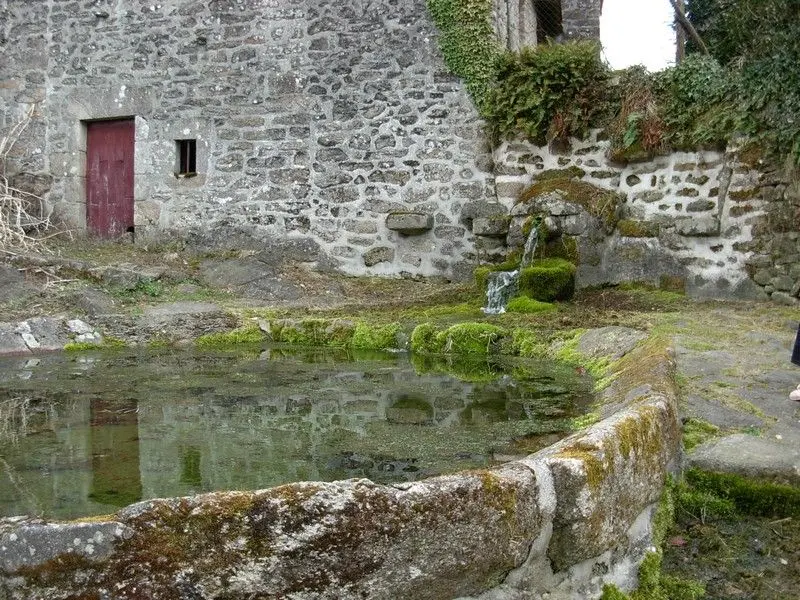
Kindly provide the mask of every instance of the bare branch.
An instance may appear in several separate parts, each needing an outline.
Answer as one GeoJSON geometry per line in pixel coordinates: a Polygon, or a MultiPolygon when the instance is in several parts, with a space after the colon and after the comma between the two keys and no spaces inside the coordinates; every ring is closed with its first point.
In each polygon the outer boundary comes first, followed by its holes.
{"type": "Polygon", "coordinates": [[[678,1],[679,0],[669,0],[674,10],[677,21],[687,34],[695,43],[703,54],[708,55],[709,53],[707,47],[693,25],[688,19],[678,1]]]}

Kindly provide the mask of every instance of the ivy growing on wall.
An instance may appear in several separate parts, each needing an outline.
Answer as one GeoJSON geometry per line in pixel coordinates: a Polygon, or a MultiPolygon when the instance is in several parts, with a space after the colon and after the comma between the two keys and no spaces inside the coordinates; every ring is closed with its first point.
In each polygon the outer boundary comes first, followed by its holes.
{"type": "Polygon", "coordinates": [[[500,53],[500,47],[495,37],[491,22],[492,0],[427,0],[428,9],[440,33],[439,42],[445,61],[449,69],[464,80],[467,89],[481,114],[485,114],[486,98],[495,78],[497,59],[500,53]]]}

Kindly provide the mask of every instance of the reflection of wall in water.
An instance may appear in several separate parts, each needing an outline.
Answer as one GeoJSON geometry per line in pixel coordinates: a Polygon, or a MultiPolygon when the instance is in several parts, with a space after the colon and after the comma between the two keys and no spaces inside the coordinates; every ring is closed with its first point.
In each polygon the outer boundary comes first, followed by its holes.
{"type": "Polygon", "coordinates": [[[43,514],[57,515],[65,508],[74,513],[75,507],[87,514],[98,512],[95,504],[88,499],[92,486],[91,442],[89,433],[90,411],[90,401],[86,398],[79,398],[72,401],[54,405],[40,424],[30,430],[29,434],[18,439],[17,443],[2,448],[2,455],[11,468],[0,472],[0,504],[4,505],[3,512],[7,514],[43,514]]]}
{"type": "Polygon", "coordinates": [[[116,508],[123,507],[142,499],[142,492],[139,458],[137,403],[135,399],[122,402],[108,402],[97,398],[91,404],[91,450],[92,485],[90,497],[93,501],[116,508]]]}
{"type": "Polygon", "coordinates": [[[431,405],[431,423],[439,425],[454,423],[468,401],[472,386],[444,377],[428,376],[420,380],[413,371],[397,372],[392,371],[367,379],[360,373],[341,373],[319,381],[312,394],[286,390],[270,390],[269,395],[223,399],[212,393],[184,402],[143,401],[139,405],[139,449],[144,497],[163,495],[165,489],[174,489],[177,495],[200,490],[262,488],[290,481],[321,479],[318,465],[328,457],[331,438],[341,429],[365,436],[368,422],[397,418],[396,404],[409,396],[425,398],[431,405]]]}

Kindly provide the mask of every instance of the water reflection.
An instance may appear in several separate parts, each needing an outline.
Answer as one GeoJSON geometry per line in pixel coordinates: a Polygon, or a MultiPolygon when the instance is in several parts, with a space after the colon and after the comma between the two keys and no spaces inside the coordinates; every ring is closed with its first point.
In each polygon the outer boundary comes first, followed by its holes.
{"type": "Polygon", "coordinates": [[[363,357],[355,363],[350,356],[316,352],[299,354],[273,349],[269,354],[204,356],[186,352],[84,356],[47,355],[32,366],[18,359],[0,362],[0,515],[37,514],[64,518],[110,512],[141,499],[223,489],[259,489],[293,481],[367,477],[380,482],[411,480],[441,472],[486,465],[538,449],[561,436],[568,418],[581,414],[590,400],[591,382],[556,364],[494,364],[455,368],[426,360],[422,366],[397,357],[363,357]],[[481,375],[468,382],[444,373],[448,370],[481,375]]]}

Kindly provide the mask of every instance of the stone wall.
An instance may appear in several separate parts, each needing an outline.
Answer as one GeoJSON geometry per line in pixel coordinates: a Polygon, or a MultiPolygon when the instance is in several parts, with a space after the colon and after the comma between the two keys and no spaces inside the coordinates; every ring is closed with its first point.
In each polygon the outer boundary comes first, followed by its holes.
{"type": "Polygon", "coordinates": [[[542,214],[549,233],[577,246],[578,286],[637,281],[682,288],[696,296],[755,298],[771,297],[786,304],[796,303],[800,285],[800,233],[798,182],[781,171],[768,169],[763,162],[753,165],[738,150],[678,153],[624,165],[607,160],[608,141],[597,141],[597,132],[588,141],[573,140],[569,151],[557,152],[522,141],[505,142],[495,150],[496,171],[497,215],[511,215],[510,224],[499,230],[480,220],[478,227],[480,255],[490,259],[523,242],[519,229],[530,215],[542,214]],[[618,194],[618,206],[612,222],[601,223],[566,192],[544,194],[523,205],[518,203],[521,194],[533,184],[551,178],[582,182],[618,194]]]}
{"type": "MultiPolygon", "coordinates": [[[[415,599],[471,598],[485,600],[515,600],[544,596],[555,600],[599,598],[604,583],[614,583],[627,590],[635,587],[638,565],[653,543],[651,519],[668,473],[680,457],[680,432],[671,362],[664,348],[645,343],[617,362],[611,384],[598,400],[604,420],[536,454],[492,470],[474,471],[384,487],[363,479],[329,483],[300,483],[254,492],[224,492],[184,498],[154,500],[132,505],[105,521],[50,523],[27,519],[0,519],[0,598],[29,600],[103,596],[110,589],[117,600],[147,598],[249,598],[253,597],[415,599]]],[[[601,347],[613,347],[617,359],[641,337],[621,327],[587,331],[577,348],[591,359],[601,347]]]]}
{"type": "Polygon", "coordinates": [[[7,169],[45,195],[55,214],[80,231],[85,227],[85,177],[86,121],[135,116],[135,223],[137,236],[168,237],[177,232],[213,244],[269,248],[285,239],[306,238],[319,248],[308,260],[353,274],[415,274],[451,276],[468,271],[463,262],[474,259],[471,237],[460,216],[464,203],[493,195],[491,165],[477,114],[462,86],[443,66],[424,0],[211,0],[174,0],[157,3],[149,0],[4,0],[1,37],[5,58],[0,65],[0,124],[10,126],[33,104],[37,112],[7,169]],[[197,177],[175,177],[177,139],[197,139],[197,177]]]}

